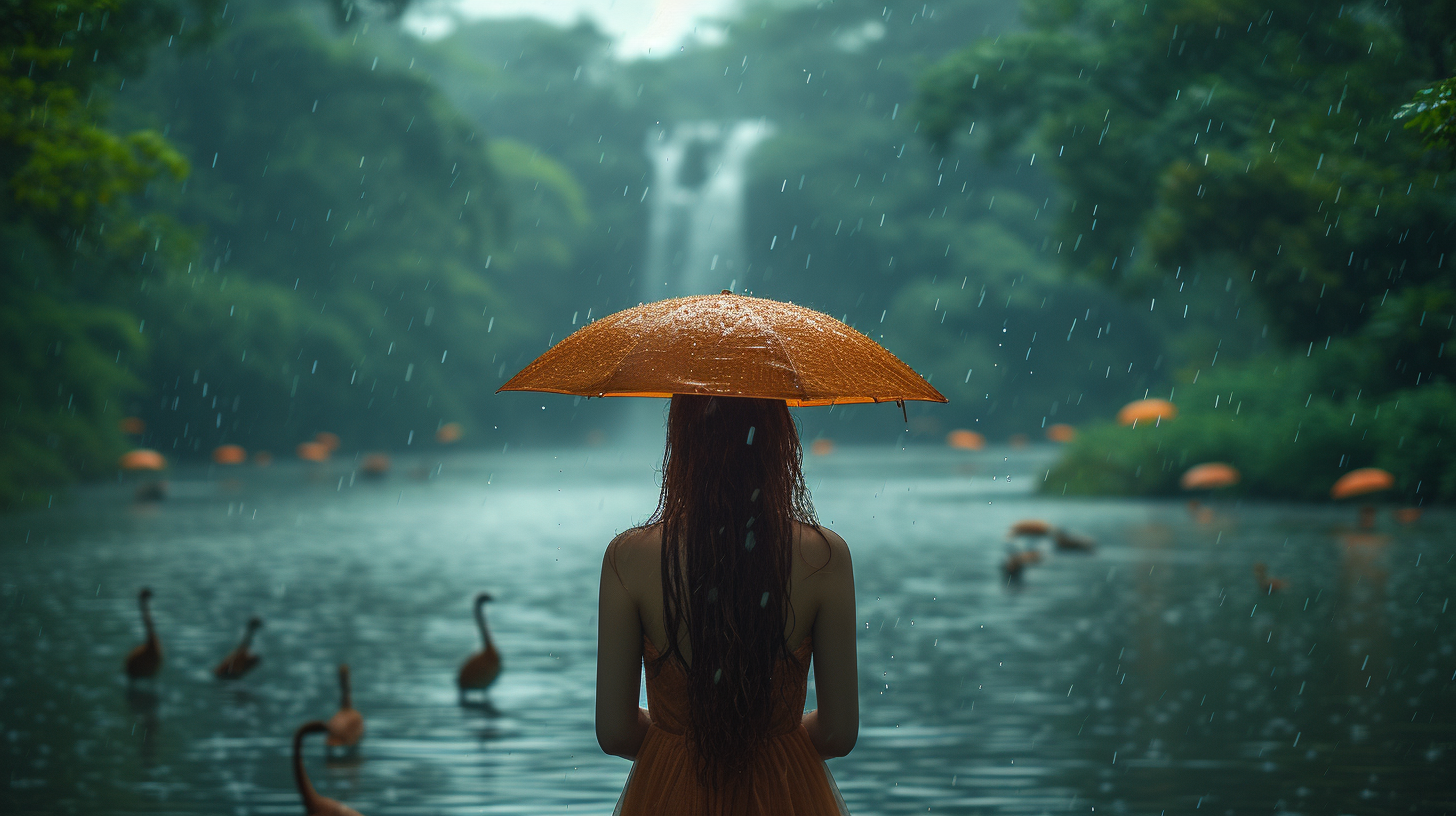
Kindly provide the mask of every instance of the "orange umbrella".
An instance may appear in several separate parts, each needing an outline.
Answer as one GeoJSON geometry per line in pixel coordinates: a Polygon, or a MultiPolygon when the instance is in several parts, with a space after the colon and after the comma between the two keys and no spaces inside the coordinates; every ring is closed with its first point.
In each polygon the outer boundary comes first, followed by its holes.
{"type": "Polygon", "coordinates": [[[781,399],[791,406],[804,406],[915,400],[946,402],[946,398],[904,363],[868,337],[828,315],[788,303],[733,294],[725,290],[721,294],[670,299],[642,305],[610,315],[581,328],[533,361],[499,391],[538,391],[594,397],[615,396],[670,397],[676,393],[781,399]]]}
{"type": "Polygon", "coordinates": [[[1166,400],[1153,398],[1138,400],[1127,404],[1118,412],[1117,419],[1121,425],[1135,425],[1140,422],[1155,422],[1159,420],[1170,420],[1177,417],[1178,411],[1174,404],[1166,400]]]}
{"type": "Polygon", "coordinates": [[[463,436],[462,426],[456,422],[449,422],[441,426],[436,432],[436,438],[438,442],[446,444],[453,443],[459,440],[463,436]]]}
{"type": "Polygon", "coordinates": [[[1394,486],[1394,478],[1389,472],[1379,468],[1361,468],[1349,472],[1340,478],[1331,489],[1331,498],[1340,499],[1389,489],[1394,486]]]}
{"type": "Polygon", "coordinates": [[[119,428],[124,433],[132,435],[141,435],[145,430],[145,423],[142,419],[133,416],[129,416],[119,420],[119,428]]]}
{"type": "Polygon", "coordinates": [[[163,456],[155,450],[147,449],[135,449],[124,454],[120,459],[119,463],[121,468],[127,470],[163,470],[166,466],[166,462],[163,456]]]}
{"type": "Polygon", "coordinates": [[[323,431],[316,434],[314,441],[322,446],[330,453],[338,449],[340,442],[340,438],[334,433],[323,431]]]}
{"type": "Polygon", "coordinates": [[[371,453],[364,457],[360,466],[361,471],[367,475],[374,476],[381,476],[388,472],[391,466],[391,461],[388,455],[381,453],[371,453]]]}
{"type": "Polygon", "coordinates": [[[976,432],[964,429],[957,429],[950,432],[947,436],[947,443],[951,448],[971,450],[981,450],[985,445],[985,440],[983,436],[976,432]]]}
{"type": "Polygon", "coordinates": [[[1215,489],[1230,486],[1238,483],[1242,476],[1236,468],[1224,463],[1215,462],[1202,464],[1192,467],[1181,476],[1180,483],[1181,487],[1186,490],[1194,490],[1215,489]]]}
{"type": "Polygon", "coordinates": [[[1051,441],[1062,443],[1068,443],[1074,441],[1077,435],[1077,431],[1072,426],[1065,424],[1059,423],[1052,425],[1046,429],[1046,438],[1051,441]]]}
{"type": "Polygon", "coordinates": [[[228,465],[241,464],[247,460],[247,455],[245,449],[238,445],[234,444],[225,444],[216,448],[211,455],[215,463],[228,465]]]}
{"type": "Polygon", "coordinates": [[[835,444],[832,440],[825,438],[817,438],[811,443],[810,450],[812,455],[821,456],[832,454],[836,448],[835,444]]]}
{"type": "Polygon", "coordinates": [[[299,458],[307,461],[320,462],[326,461],[329,457],[330,453],[329,449],[322,443],[316,441],[300,443],[295,450],[299,458]]]}

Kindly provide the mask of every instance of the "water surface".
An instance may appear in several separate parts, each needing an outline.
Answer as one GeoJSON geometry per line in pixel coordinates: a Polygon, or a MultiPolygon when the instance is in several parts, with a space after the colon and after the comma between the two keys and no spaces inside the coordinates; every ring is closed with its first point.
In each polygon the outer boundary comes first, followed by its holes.
{"type": "MultiPolygon", "coordinates": [[[[613,535],[650,514],[657,489],[651,457],[598,449],[410,459],[382,482],[354,476],[349,459],[318,468],[178,470],[167,502],[134,506],[125,485],[84,490],[69,505],[0,520],[0,753],[6,772],[0,806],[6,813],[299,813],[287,759],[292,728],[337,708],[334,665],[348,661],[369,732],[356,760],[325,762],[317,741],[309,749],[309,769],[320,790],[368,814],[610,813],[630,765],[599,753],[592,731],[595,591],[603,546],[613,535]],[[495,594],[487,612],[506,665],[485,706],[460,706],[453,673],[478,643],[469,600],[480,589],[495,594]],[[134,594],[148,585],[167,663],[156,683],[127,689],[120,661],[141,636],[134,594]],[[222,684],[209,673],[254,613],[267,620],[255,643],[264,663],[244,680],[222,684]]],[[[1031,495],[1047,464],[1046,450],[976,452],[847,448],[808,463],[818,513],[851,543],[858,582],[863,729],[856,751],[830,765],[854,813],[1440,813],[1455,809],[1456,671],[1452,515],[1432,511],[1414,525],[1355,530],[1353,508],[1224,503],[1199,517],[1178,502],[1077,501],[1031,495]],[[1008,586],[998,568],[1012,521],[1040,516],[1096,538],[1094,555],[1047,553],[1018,586],[1008,586]],[[1273,595],[1259,589],[1250,569],[1259,560],[1290,585],[1273,595]]]]}

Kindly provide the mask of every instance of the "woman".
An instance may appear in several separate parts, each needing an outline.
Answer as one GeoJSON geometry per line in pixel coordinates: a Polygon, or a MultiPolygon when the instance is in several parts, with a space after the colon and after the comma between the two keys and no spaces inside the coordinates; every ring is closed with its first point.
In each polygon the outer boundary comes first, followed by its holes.
{"type": "Polygon", "coordinates": [[[650,523],[619,535],[606,549],[600,589],[596,730],[603,751],[635,761],[617,810],[621,814],[839,814],[845,810],[822,759],[847,755],[857,740],[858,715],[853,574],[849,551],[842,538],[817,524],[803,479],[798,434],[784,401],[679,395],[672,397],[660,503],[650,523]],[[811,657],[819,709],[802,714],[811,657]],[[645,664],[649,710],[637,706],[645,664]]]}

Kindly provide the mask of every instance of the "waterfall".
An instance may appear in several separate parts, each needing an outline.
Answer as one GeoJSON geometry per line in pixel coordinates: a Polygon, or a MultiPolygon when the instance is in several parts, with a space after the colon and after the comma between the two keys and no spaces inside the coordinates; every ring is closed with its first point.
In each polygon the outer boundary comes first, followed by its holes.
{"type": "MultiPolygon", "coordinates": [[[[715,293],[744,279],[747,265],[744,204],[748,160],[756,146],[774,131],[765,120],[743,120],[734,122],[688,122],[649,131],[645,148],[653,164],[648,245],[639,291],[643,303],[685,295],[715,293]]],[[[667,406],[663,400],[639,399],[628,410],[624,441],[631,445],[661,446],[667,406]]]]}
{"type": "Polygon", "coordinates": [[[654,167],[647,255],[640,291],[644,302],[685,295],[714,293],[743,278],[746,265],[744,222],[744,194],[748,160],[754,148],[773,131],[772,126],[761,120],[746,120],[729,123],[691,122],[651,131],[645,145],[654,167]]]}

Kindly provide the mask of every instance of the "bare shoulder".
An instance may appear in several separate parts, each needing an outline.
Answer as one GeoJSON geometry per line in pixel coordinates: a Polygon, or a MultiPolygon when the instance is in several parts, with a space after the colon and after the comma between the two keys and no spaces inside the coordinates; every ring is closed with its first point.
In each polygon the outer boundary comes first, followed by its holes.
{"type": "Polygon", "coordinates": [[[826,526],[815,527],[807,524],[796,524],[796,549],[798,557],[815,573],[825,572],[832,573],[851,569],[849,547],[842,537],[826,526]]]}
{"type": "Polygon", "coordinates": [[[653,577],[657,576],[660,551],[661,532],[658,524],[628,529],[617,536],[607,546],[604,559],[604,568],[615,571],[626,587],[635,587],[640,576],[647,574],[653,577]]]}

